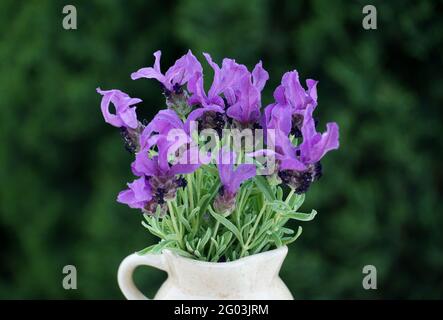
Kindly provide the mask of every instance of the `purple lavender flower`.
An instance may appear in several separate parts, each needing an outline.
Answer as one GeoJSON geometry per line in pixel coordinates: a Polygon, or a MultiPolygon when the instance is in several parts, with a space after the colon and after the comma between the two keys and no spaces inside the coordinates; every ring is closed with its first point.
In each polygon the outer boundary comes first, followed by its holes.
{"type": "Polygon", "coordinates": [[[220,106],[215,105],[198,108],[191,112],[185,122],[183,122],[175,111],[171,110],[160,110],[151,122],[147,124],[140,137],[140,143],[142,148],[149,148],[156,144],[157,139],[161,135],[167,136],[170,131],[174,129],[181,130],[191,141],[192,132],[197,129],[197,124],[199,129],[213,128],[220,134],[222,129],[224,128],[224,111],[220,106]]]}
{"type": "MultiPolygon", "coordinates": [[[[148,149],[143,149],[137,153],[135,160],[131,165],[133,173],[141,179],[145,179],[149,183],[151,198],[143,203],[137,204],[137,208],[142,208],[145,213],[152,214],[156,212],[158,206],[160,206],[160,211],[163,215],[166,211],[165,201],[175,199],[177,188],[186,187],[186,181],[181,175],[192,173],[200,167],[202,163],[208,163],[210,158],[200,161],[200,154],[197,147],[188,147],[180,156],[174,164],[170,164],[168,160],[171,154],[176,154],[182,146],[187,146],[182,144],[175,145],[175,141],[169,141],[166,136],[159,134],[156,143],[158,150],[158,155],[150,156],[148,149]]],[[[122,200],[129,202],[133,205],[132,193],[122,200]]]]}
{"type": "Polygon", "coordinates": [[[188,101],[192,105],[199,104],[203,106],[216,105],[224,108],[226,107],[225,102],[220,95],[224,94],[227,103],[234,103],[235,97],[234,92],[238,85],[240,79],[244,76],[248,75],[249,73],[246,66],[236,63],[233,59],[224,58],[222,64],[222,69],[214,62],[209,54],[205,53],[203,55],[214,72],[214,76],[212,84],[207,94],[205,93],[203,85],[203,77],[202,73],[196,73],[193,78],[189,81],[188,88],[189,92],[192,94],[188,101]]]}
{"type": "Polygon", "coordinates": [[[214,106],[205,108],[199,108],[193,111],[189,115],[187,120],[183,122],[175,111],[169,109],[159,111],[153,119],[143,130],[140,136],[140,142],[141,148],[147,149],[156,144],[159,137],[162,136],[166,136],[173,130],[178,136],[179,134],[185,138],[187,143],[191,141],[192,130],[193,131],[197,129],[194,125],[196,125],[195,121],[208,111],[219,112],[223,112],[222,108],[214,106]]]}
{"type": "Polygon", "coordinates": [[[228,107],[227,115],[236,120],[243,125],[254,123],[260,118],[261,96],[261,92],[265,84],[269,77],[268,73],[263,69],[261,61],[258,63],[251,74],[245,66],[237,63],[232,59],[224,59],[221,68],[214,62],[209,54],[204,53],[205,58],[214,71],[214,79],[207,95],[203,87],[203,75],[197,72],[189,82],[188,86],[189,92],[193,95],[188,99],[188,103],[192,105],[200,105],[203,107],[213,106],[224,107],[228,107]],[[220,96],[223,95],[224,99],[220,96]]]}
{"type": "Polygon", "coordinates": [[[291,130],[292,120],[291,122],[292,113],[291,109],[286,106],[288,105],[277,104],[279,103],[274,103],[265,107],[263,115],[262,114],[261,124],[264,129],[271,129],[283,134],[283,135],[288,136],[291,130]]]}
{"type": "MultiPolygon", "coordinates": [[[[197,73],[193,74],[195,75],[189,80],[188,85],[188,90],[191,94],[191,96],[188,100],[189,105],[200,105],[204,107],[211,105],[216,105],[224,108],[224,100],[218,95],[222,92],[216,92],[214,95],[214,90],[210,89],[211,94],[206,94],[204,90],[203,77],[202,73],[197,73]]],[[[214,78],[213,87],[216,80],[214,78]]]]}
{"type": "Polygon", "coordinates": [[[120,192],[117,198],[118,202],[125,204],[132,208],[141,209],[145,208],[148,203],[153,197],[151,187],[149,183],[146,178],[142,176],[131,183],[128,184],[129,189],[120,192]]]}
{"type": "Polygon", "coordinates": [[[256,123],[260,119],[261,97],[261,92],[265,84],[269,77],[267,72],[262,68],[262,64],[260,61],[255,67],[252,73],[252,76],[249,74],[242,77],[239,82],[238,87],[233,90],[229,99],[232,104],[227,110],[227,115],[236,120],[243,125],[256,123]]]}
{"type": "Polygon", "coordinates": [[[149,158],[149,150],[143,149],[136,154],[136,158],[132,165],[133,173],[138,176],[143,175],[150,177],[156,176],[167,177],[172,177],[179,174],[188,174],[193,172],[199,168],[202,163],[208,163],[206,158],[199,159],[201,154],[196,146],[190,147],[187,144],[189,140],[177,143],[176,141],[170,141],[166,135],[158,135],[156,143],[158,150],[158,155],[149,158]],[[185,151],[181,153],[180,158],[176,159],[175,164],[169,164],[169,157],[175,155],[183,146],[186,147],[185,151]]]}
{"type": "Polygon", "coordinates": [[[298,72],[295,70],[286,73],[283,75],[281,85],[277,87],[274,93],[274,97],[279,110],[280,109],[285,107],[291,109],[291,116],[287,119],[291,121],[291,126],[289,132],[297,138],[302,136],[301,131],[301,127],[303,123],[304,112],[308,106],[312,106],[314,109],[317,105],[317,90],[316,88],[318,81],[310,79],[306,80],[308,89],[306,91],[300,83],[299,80],[298,72]]]}
{"type": "Polygon", "coordinates": [[[221,187],[218,195],[214,202],[215,209],[222,213],[230,213],[234,209],[236,193],[240,187],[241,183],[255,176],[256,174],[256,167],[252,164],[241,164],[234,168],[235,158],[235,153],[223,149],[219,154],[219,160],[218,167],[221,184],[221,187]]]}
{"type": "Polygon", "coordinates": [[[101,108],[102,113],[105,121],[113,126],[118,127],[123,127],[132,129],[136,129],[138,126],[138,122],[136,114],[136,107],[130,107],[142,101],[141,99],[129,97],[127,94],[119,90],[114,89],[112,90],[102,90],[99,88],[97,88],[97,92],[102,95],[101,108]],[[111,115],[109,108],[110,102],[114,105],[116,113],[111,115]]]}
{"type": "Polygon", "coordinates": [[[339,131],[337,123],[328,123],[326,132],[322,133],[318,133],[315,128],[315,122],[312,116],[314,105],[309,105],[304,114],[303,124],[301,129],[303,141],[299,147],[289,146],[288,139],[281,150],[283,151],[284,157],[281,161],[278,175],[283,182],[289,185],[298,193],[305,193],[308,189],[313,181],[318,180],[322,174],[322,167],[320,161],[323,156],[330,150],[338,149],[339,145],[339,131]]]}
{"type": "Polygon", "coordinates": [[[278,184],[282,182],[288,185],[299,194],[306,192],[313,181],[317,180],[321,175],[321,168],[320,161],[312,165],[303,163],[300,159],[300,152],[297,147],[295,147],[287,136],[280,136],[278,145],[275,145],[275,151],[270,149],[260,150],[248,155],[251,156],[260,156],[275,157],[277,165],[277,169],[272,176],[271,174],[270,180],[278,183],[278,184]],[[276,176],[281,180],[277,182],[276,176]]]}
{"type": "Polygon", "coordinates": [[[161,51],[154,52],[155,62],[153,67],[142,68],[131,74],[131,78],[134,80],[141,78],[156,79],[161,83],[168,93],[174,92],[178,94],[183,85],[187,84],[190,78],[193,77],[196,72],[202,72],[202,68],[200,63],[192,53],[190,49],[187,54],[186,54],[176,61],[174,65],[167,70],[165,74],[162,73],[160,67],[161,51]]]}
{"type": "Polygon", "coordinates": [[[315,126],[315,121],[312,115],[314,107],[313,105],[307,107],[304,118],[302,129],[303,141],[299,148],[301,161],[307,164],[313,164],[317,162],[329,151],[339,148],[339,130],[338,125],[334,122],[326,124],[327,130],[322,134],[317,132],[315,126]]]}
{"type": "Polygon", "coordinates": [[[180,129],[188,133],[190,132],[185,129],[185,125],[175,111],[168,109],[159,111],[155,117],[147,125],[142,132],[140,139],[140,144],[142,148],[148,149],[155,144],[157,140],[160,135],[167,135],[171,129],[180,129]]]}
{"type": "Polygon", "coordinates": [[[304,110],[310,105],[315,108],[317,105],[317,91],[316,87],[319,82],[311,79],[307,79],[306,81],[308,89],[306,91],[300,83],[298,73],[295,69],[294,71],[287,72],[283,75],[281,84],[275,91],[274,97],[279,104],[283,105],[287,104],[294,110],[304,110]]]}
{"type": "Polygon", "coordinates": [[[195,57],[190,50],[186,54],[176,61],[174,65],[167,70],[165,74],[161,73],[160,66],[161,51],[154,52],[155,60],[154,67],[143,68],[131,74],[131,78],[134,80],[141,78],[152,78],[156,79],[161,83],[166,100],[167,107],[176,111],[184,117],[192,110],[188,104],[188,92],[183,88],[196,73],[202,73],[202,68],[199,61],[195,57]]]}
{"type": "Polygon", "coordinates": [[[302,171],[307,169],[306,164],[302,162],[299,158],[299,152],[297,147],[293,145],[290,139],[286,136],[277,130],[267,133],[269,134],[273,133],[275,144],[268,143],[268,149],[259,150],[248,154],[248,156],[254,157],[258,156],[273,157],[277,160],[278,164],[278,170],[293,170],[302,171]]]}
{"type": "MultiPolygon", "coordinates": [[[[131,165],[133,173],[139,178],[128,184],[129,189],[120,192],[117,201],[153,214],[160,206],[161,212],[166,212],[165,202],[174,198],[178,188],[186,186],[186,181],[182,176],[191,173],[211,160],[195,146],[193,125],[196,121],[200,129],[213,128],[219,133],[227,126],[245,128],[264,127],[267,149],[253,153],[276,157],[277,169],[273,180],[286,183],[298,193],[305,193],[311,184],[321,176],[320,160],[328,151],[339,148],[339,134],[337,123],[327,123],[325,133],[317,133],[313,112],[317,105],[317,81],[310,79],[306,81],[307,90],[300,83],[297,71],[291,71],[284,74],[280,84],[274,91],[274,103],[267,106],[261,116],[261,93],[269,77],[261,62],[257,63],[252,72],[232,59],[223,59],[221,67],[206,53],[202,54],[215,73],[212,83],[207,93],[204,88],[202,66],[190,50],[163,74],[160,68],[161,50],[154,53],[155,61],[153,67],[143,68],[131,74],[131,79],[150,78],[158,80],[162,84],[168,110],[161,110],[147,126],[137,120],[135,104],[142,101],[118,90],[96,91],[102,95],[101,109],[106,122],[120,128],[127,148],[135,154],[135,160],[131,165]],[[300,146],[294,145],[294,138],[302,138],[300,146]],[[109,112],[111,102],[115,108],[115,113],[109,112]]],[[[235,207],[236,194],[244,181],[256,175],[256,167],[252,164],[241,164],[235,167],[235,153],[222,148],[218,165],[221,187],[213,205],[216,210],[224,214],[230,214],[235,207]]]]}
{"type": "Polygon", "coordinates": [[[226,93],[227,97],[229,91],[236,86],[239,76],[243,74],[249,74],[245,66],[237,64],[233,59],[223,59],[222,69],[214,62],[209,54],[204,53],[205,58],[214,71],[214,77],[213,82],[207,94],[205,93],[203,83],[203,77],[202,73],[196,73],[193,78],[189,81],[188,90],[192,94],[188,101],[189,105],[197,105],[197,109],[193,110],[188,117],[188,121],[199,121],[199,129],[206,129],[210,128],[216,130],[220,136],[226,122],[225,109],[225,101],[220,95],[226,93]]]}
{"type": "Polygon", "coordinates": [[[273,139],[267,139],[269,149],[265,150],[261,150],[251,154],[253,156],[274,156],[278,164],[278,175],[283,182],[289,185],[298,193],[305,193],[313,181],[318,180],[322,174],[322,168],[320,162],[321,158],[329,151],[339,148],[339,136],[338,125],[335,123],[328,123],[326,132],[322,134],[317,132],[315,128],[315,121],[312,115],[314,109],[314,105],[308,105],[306,109],[303,113],[303,122],[301,130],[303,141],[298,147],[293,145],[292,141],[288,136],[288,109],[278,104],[274,104],[267,107],[264,118],[268,129],[274,130],[267,133],[274,135],[273,139]],[[269,143],[272,141],[276,142],[273,144],[269,143]]]}
{"type": "Polygon", "coordinates": [[[275,143],[269,147],[275,148],[276,153],[268,150],[254,154],[275,155],[280,162],[280,170],[306,170],[308,165],[314,164],[320,161],[323,156],[330,150],[338,149],[339,145],[339,131],[337,123],[328,123],[326,132],[321,134],[316,131],[316,124],[313,116],[314,106],[309,104],[302,114],[304,119],[301,128],[303,141],[298,147],[294,146],[288,136],[289,130],[289,122],[287,121],[289,113],[289,109],[279,104],[275,104],[267,107],[265,111],[264,120],[267,129],[274,129],[274,139],[275,143]]]}
{"type": "Polygon", "coordinates": [[[189,114],[185,124],[186,128],[190,128],[193,121],[198,122],[198,128],[200,131],[206,129],[214,129],[220,137],[222,134],[222,130],[224,129],[226,121],[226,117],[223,108],[217,105],[209,105],[209,106],[198,108],[194,110],[189,114]]]}

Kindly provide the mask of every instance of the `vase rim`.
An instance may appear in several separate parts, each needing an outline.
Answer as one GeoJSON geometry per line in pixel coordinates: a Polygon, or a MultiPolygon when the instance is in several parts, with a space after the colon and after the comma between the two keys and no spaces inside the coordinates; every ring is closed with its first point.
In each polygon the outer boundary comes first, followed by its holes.
{"type": "Polygon", "coordinates": [[[176,259],[203,266],[216,266],[220,267],[225,266],[234,266],[237,264],[241,264],[246,261],[256,259],[264,256],[281,253],[285,256],[289,248],[285,245],[274,249],[244,257],[233,261],[223,262],[213,262],[205,261],[194,259],[182,256],[176,253],[169,249],[165,249],[161,252],[164,254],[173,256],[176,259]]]}

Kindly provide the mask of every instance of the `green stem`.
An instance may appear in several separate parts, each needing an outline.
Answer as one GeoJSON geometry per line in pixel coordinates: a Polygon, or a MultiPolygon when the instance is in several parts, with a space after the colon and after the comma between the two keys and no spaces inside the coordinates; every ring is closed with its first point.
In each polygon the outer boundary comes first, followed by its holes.
{"type": "Polygon", "coordinates": [[[234,213],[235,215],[234,217],[238,228],[241,228],[240,217],[240,216],[242,213],[246,200],[249,196],[250,192],[250,188],[246,188],[242,187],[240,190],[239,202],[238,205],[237,205],[234,213]]]}
{"type": "Polygon", "coordinates": [[[240,257],[243,257],[244,253],[249,249],[248,247],[257,227],[262,216],[266,208],[266,205],[264,205],[260,211],[255,223],[253,227],[250,232],[249,236],[245,244],[242,249],[242,251],[240,257]]]}
{"type": "Polygon", "coordinates": [[[288,204],[295,192],[295,189],[291,188],[291,190],[286,199],[285,203],[288,204]]]}
{"type": "MultiPolygon", "coordinates": [[[[212,239],[213,237],[215,241],[216,239],[216,237],[220,223],[217,219],[214,229],[214,231],[212,237],[212,239]]],[[[208,253],[208,261],[210,261],[210,259],[212,252],[213,247],[213,243],[211,240],[210,245],[210,247],[208,253]]]]}
{"type": "MultiPolygon", "coordinates": [[[[178,221],[179,230],[181,235],[182,235],[182,238],[185,232],[184,231],[185,227],[181,221],[178,221]]],[[[172,202],[174,209],[174,210],[178,210],[177,207],[178,209],[177,201],[175,197],[172,202]]]]}
{"type": "Polygon", "coordinates": [[[187,188],[189,193],[190,210],[191,212],[194,208],[193,190],[194,186],[193,179],[193,174],[190,174],[187,188]]]}
{"type": "Polygon", "coordinates": [[[197,200],[199,201],[201,197],[202,179],[203,173],[202,169],[200,169],[196,171],[197,177],[197,200]]]}
{"type": "MultiPolygon", "coordinates": [[[[287,197],[285,201],[286,204],[290,204],[289,203],[291,199],[295,193],[295,189],[290,188],[292,189],[291,190],[287,197]]],[[[282,215],[278,213],[276,213],[273,218],[274,222],[274,224],[278,224],[281,221],[282,215]]],[[[285,224],[289,219],[285,218],[286,220],[285,224]]]]}
{"type": "Polygon", "coordinates": [[[169,212],[172,222],[174,230],[178,238],[179,243],[181,248],[184,248],[182,236],[182,234],[180,231],[176,221],[175,212],[171,201],[167,201],[169,212]]]}

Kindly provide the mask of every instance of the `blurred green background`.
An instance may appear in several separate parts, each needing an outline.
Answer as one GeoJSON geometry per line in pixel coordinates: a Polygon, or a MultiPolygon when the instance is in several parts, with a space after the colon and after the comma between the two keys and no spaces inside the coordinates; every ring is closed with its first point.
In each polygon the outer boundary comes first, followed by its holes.
{"type": "MultiPolygon", "coordinates": [[[[366,1],[323,0],[305,1],[238,0],[209,1],[110,1],[28,1],[2,0],[0,4],[0,237],[0,298],[112,299],[122,297],[116,282],[118,264],[126,255],[153,243],[154,239],[141,226],[139,213],[115,202],[116,195],[131,178],[130,166],[131,156],[123,149],[118,130],[104,123],[99,107],[100,99],[94,88],[118,88],[144,100],[138,112],[149,119],[164,105],[158,84],[149,80],[130,81],[129,73],[153,63],[152,53],[159,48],[163,51],[163,69],[191,48],[200,59],[202,51],[211,53],[218,63],[226,55],[251,67],[261,58],[271,77],[265,90],[264,104],[271,102],[272,91],[285,71],[296,68],[303,79],[310,77],[320,80],[318,113],[322,126],[328,121],[338,121],[341,132],[341,149],[332,153],[323,161],[324,177],[312,187],[303,208],[319,210],[315,221],[303,224],[304,234],[291,247],[282,271],[282,277],[297,299],[384,298],[443,298],[443,216],[441,210],[443,172],[441,164],[443,104],[443,5],[441,1],[370,1],[378,10],[378,29],[369,31],[362,29],[362,8],[366,1]],[[362,267],[369,264],[376,265],[378,272],[378,291],[362,289],[362,267]],[[78,274],[78,290],[62,289],[62,267],[69,264],[76,265],[78,274]],[[62,8],[67,4],[76,5],[78,17],[78,30],[64,30],[62,8]]],[[[161,272],[146,267],[136,271],[136,282],[151,296],[166,276],[161,272]]]]}

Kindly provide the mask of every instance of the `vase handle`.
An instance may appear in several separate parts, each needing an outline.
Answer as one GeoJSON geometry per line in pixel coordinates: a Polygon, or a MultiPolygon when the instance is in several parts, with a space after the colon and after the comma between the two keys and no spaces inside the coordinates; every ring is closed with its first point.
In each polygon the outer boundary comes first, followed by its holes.
{"type": "Polygon", "coordinates": [[[163,254],[148,254],[140,255],[135,253],[126,257],[121,263],[118,270],[118,283],[121,290],[124,296],[129,300],[149,300],[135,285],[133,279],[133,273],[135,269],[139,266],[144,265],[153,267],[167,272],[167,269],[163,254]]]}

